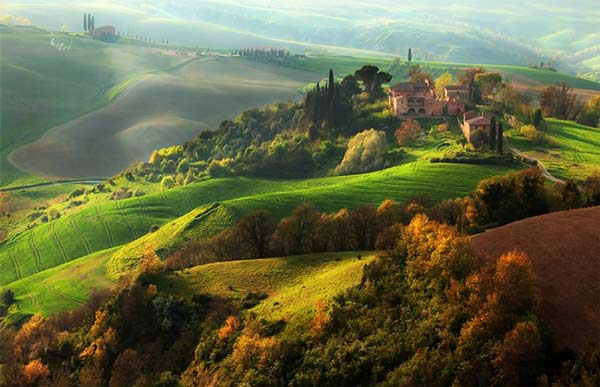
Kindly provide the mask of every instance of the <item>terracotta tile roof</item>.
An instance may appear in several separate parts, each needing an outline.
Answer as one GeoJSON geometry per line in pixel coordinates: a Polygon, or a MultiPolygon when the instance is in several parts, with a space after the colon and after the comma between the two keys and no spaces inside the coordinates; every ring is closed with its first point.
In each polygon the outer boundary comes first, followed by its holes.
{"type": "Polygon", "coordinates": [[[451,85],[444,87],[449,91],[468,91],[469,89],[468,87],[460,85],[451,85]]]}
{"type": "Polygon", "coordinates": [[[395,85],[390,89],[394,90],[392,91],[403,92],[422,91],[423,89],[428,90],[430,89],[430,86],[425,83],[426,82],[420,81],[418,82],[411,82],[399,83],[395,85]]]}
{"type": "Polygon", "coordinates": [[[489,119],[491,118],[478,116],[478,117],[467,119],[467,121],[465,121],[471,125],[489,125],[491,124],[491,120],[489,119]]]}

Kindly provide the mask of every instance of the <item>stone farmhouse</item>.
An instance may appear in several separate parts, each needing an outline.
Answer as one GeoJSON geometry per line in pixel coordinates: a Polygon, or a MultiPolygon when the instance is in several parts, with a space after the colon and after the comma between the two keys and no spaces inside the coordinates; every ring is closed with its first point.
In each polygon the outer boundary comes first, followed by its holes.
{"type": "Polygon", "coordinates": [[[472,136],[475,131],[481,129],[487,136],[487,140],[488,142],[491,136],[497,136],[498,130],[498,123],[496,123],[496,127],[494,133],[492,133],[492,127],[491,116],[484,113],[478,114],[474,112],[470,111],[463,114],[463,121],[461,126],[463,134],[468,141],[472,144],[475,143],[472,136]]]}
{"type": "Polygon", "coordinates": [[[97,38],[111,38],[116,36],[116,29],[114,26],[108,25],[107,26],[99,27],[100,28],[95,28],[90,32],[92,36],[96,37],[97,38]]]}
{"type": "Polygon", "coordinates": [[[395,114],[399,117],[414,116],[418,117],[437,116],[461,116],[465,111],[465,105],[463,101],[469,93],[469,89],[462,86],[450,86],[446,87],[444,96],[439,98],[435,96],[434,88],[427,79],[424,81],[399,83],[392,87],[388,90],[389,102],[395,114]]]}

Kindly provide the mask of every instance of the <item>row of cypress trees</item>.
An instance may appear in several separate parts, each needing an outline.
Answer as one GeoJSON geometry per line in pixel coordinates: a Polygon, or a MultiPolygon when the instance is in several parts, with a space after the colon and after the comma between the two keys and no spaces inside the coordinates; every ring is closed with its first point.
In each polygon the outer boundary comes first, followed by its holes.
{"type": "Polygon", "coordinates": [[[309,91],[306,95],[304,107],[306,114],[316,127],[321,127],[324,121],[331,125],[336,125],[343,123],[344,117],[347,113],[345,108],[348,103],[341,98],[339,83],[335,82],[333,70],[330,69],[328,81],[322,88],[319,81],[313,90],[309,91]]]}
{"type": "Polygon", "coordinates": [[[93,31],[95,28],[95,17],[90,14],[88,14],[84,13],[83,21],[83,25],[84,31],[89,32],[93,31]]]}

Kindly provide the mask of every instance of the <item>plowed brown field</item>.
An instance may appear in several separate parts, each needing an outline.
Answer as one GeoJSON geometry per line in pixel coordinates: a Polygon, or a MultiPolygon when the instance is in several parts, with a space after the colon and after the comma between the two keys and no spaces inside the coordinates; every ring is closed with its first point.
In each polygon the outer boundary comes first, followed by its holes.
{"type": "Polygon", "coordinates": [[[578,351],[582,350],[589,342],[600,342],[600,207],[595,207],[562,212],[531,218],[491,230],[473,237],[472,241],[476,252],[490,259],[497,259],[501,254],[515,249],[523,251],[529,255],[537,275],[542,298],[539,312],[553,333],[560,348],[568,348],[578,351]]]}

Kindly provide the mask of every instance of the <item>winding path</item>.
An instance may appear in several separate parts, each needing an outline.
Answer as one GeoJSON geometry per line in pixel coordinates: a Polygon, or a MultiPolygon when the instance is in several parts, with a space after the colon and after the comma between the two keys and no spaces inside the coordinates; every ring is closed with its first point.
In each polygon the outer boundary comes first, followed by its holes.
{"type": "Polygon", "coordinates": [[[52,181],[42,182],[33,184],[17,186],[2,188],[0,188],[0,192],[8,192],[12,191],[32,189],[44,186],[56,185],[73,184],[93,185],[101,183],[105,181],[105,178],[88,178],[86,179],[71,179],[52,181]]]}
{"type": "Polygon", "coordinates": [[[505,137],[504,141],[508,149],[510,149],[512,152],[525,159],[535,162],[537,166],[545,177],[552,181],[556,183],[562,184],[566,184],[565,181],[555,176],[550,173],[542,162],[532,157],[525,154],[513,145],[509,143],[508,139],[505,137]]]}

